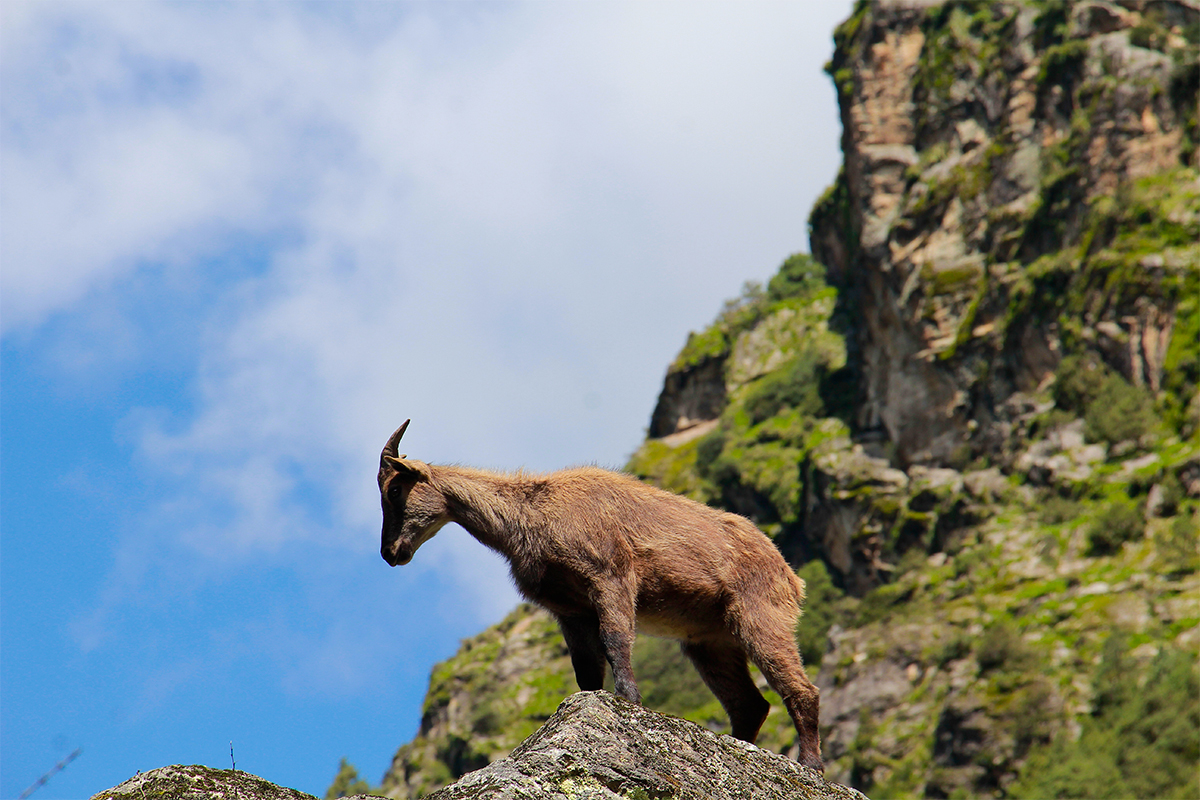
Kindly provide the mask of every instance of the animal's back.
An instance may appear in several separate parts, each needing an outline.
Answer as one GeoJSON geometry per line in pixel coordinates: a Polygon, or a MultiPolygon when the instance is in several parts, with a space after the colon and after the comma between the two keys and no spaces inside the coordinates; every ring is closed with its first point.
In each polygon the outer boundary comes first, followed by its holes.
{"type": "Polygon", "coordinates": [[[804,587],[770,539],[748,520],[646,484],[628,475],[584,466],[554,475],[570,501],[572,517],[588,519],[584,536],[619,536],[628,547],[637,573],[639,618],[648,632],[680,638],[701,632],[693,629],[699,619],[710,624],[724,617],[730,605],[750,597],[766,597],[777,608],[798,617],[804,587]]]}

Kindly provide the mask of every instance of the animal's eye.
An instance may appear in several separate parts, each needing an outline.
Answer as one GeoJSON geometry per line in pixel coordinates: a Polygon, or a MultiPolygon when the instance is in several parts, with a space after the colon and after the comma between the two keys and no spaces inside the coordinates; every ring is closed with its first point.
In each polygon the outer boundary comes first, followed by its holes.
{"type": "Polygon", "coordinates": [[[394,485],[388,489],[388,499],[394,503],[398,503],[402,500],[403,494],[402,487],[394,485]]]}

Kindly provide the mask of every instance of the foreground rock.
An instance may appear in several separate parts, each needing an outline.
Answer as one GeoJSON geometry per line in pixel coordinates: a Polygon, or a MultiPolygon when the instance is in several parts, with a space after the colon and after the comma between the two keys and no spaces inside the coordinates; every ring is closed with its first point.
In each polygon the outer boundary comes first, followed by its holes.
{"type": "MultiPolygon", "coordinates": [[[[597,800],[644,797],[662,800],[718,800],[751,797],[762,800],[867,800],[857,791],[825,781],[823,777],[789,759],[690,723],[633,705],[606,692],[580,692],[566,699],[547,723],[506,757],[431,795],[429,799],[480,798],[536,800],[564,798],[597,800]]],[[[146,772],[93,796],[90,800],[144,800],[149,797],[182,800],[317,800],[312,795],[281,787],[246,772],[176,765],[146,772]]],[[[358,795],[347,800],[367,800],[374,796],[358,795]]]]}
{"type": "Polygon", "coordinates": [[[508,756],[429,796],[431,800],[485,797],[535,800],[557,798],[616,798],[647,797],[677,800],[717,800],[752,797],[758,800],[787,799],[812,800],[865,798],[857,791],[824,781],[824,777],[784,757],[684,721],[633,705],[605,692],[580,692],[566,699],[548,722],[508,756]]]}
{"type": "MultiPolygon", "coordinates": [[[[150,798],[163,798],[167,800],[271,800],[317,800],[313,796],[296,790],[279,786],[246,772],[218,769],[197,765],[172,765],[141,773],[117,786],[94,795],[90,800],[146,800],[150,798]]],[[[365,800],[368,795],[358,795],[359,800],[365,800]]]]}

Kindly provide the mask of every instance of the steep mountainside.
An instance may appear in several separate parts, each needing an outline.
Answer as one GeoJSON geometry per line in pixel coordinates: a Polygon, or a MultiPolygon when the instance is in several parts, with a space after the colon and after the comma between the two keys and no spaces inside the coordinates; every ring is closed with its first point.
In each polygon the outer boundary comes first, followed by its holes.
{"type": "MultiPolygon", "coordinates": [[[[844,169],[809,218],[812,255],[790,257],[766,287],[749,286],[705,331],[691,335],[669,371],[645,441],[627,468],[647,481],[753,518],[808,581],[808,607],[797,637],[822,693],[822,731],[828,778],[883,797],[1192,797],[1200,777],[1200,552],[1200,174],[1197,170],[1200,4],[1187,0],[954,2],[860,2],[838,32],[829,72],[838,88],[843,122],[844,169]]],[[[523,606],[434,670],[419,735],[398,752],[383,787],[390,797],[417,797],[509,752],[576,689],[562,639],[545,613],[523,606]]],[[[727,731],[723,712],[671,643],[640,638],[634,662],[647,706],[727,731]]],[[[789,754],[796,736],[776,697],[759,744],[789,754]]]]}

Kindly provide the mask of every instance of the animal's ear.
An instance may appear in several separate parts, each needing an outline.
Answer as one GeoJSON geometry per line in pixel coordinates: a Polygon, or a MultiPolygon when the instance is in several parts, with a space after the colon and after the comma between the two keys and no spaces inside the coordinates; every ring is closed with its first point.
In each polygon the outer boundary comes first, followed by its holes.
{"type": "Polygon", "coordinates": [[[399,476],[416,480],[430,480],[430,470],[429,465],[423,462],[407,459],[403,457],[396,458],[385,454],[382,461],[385,467],[396,472],[399,476]]]}

